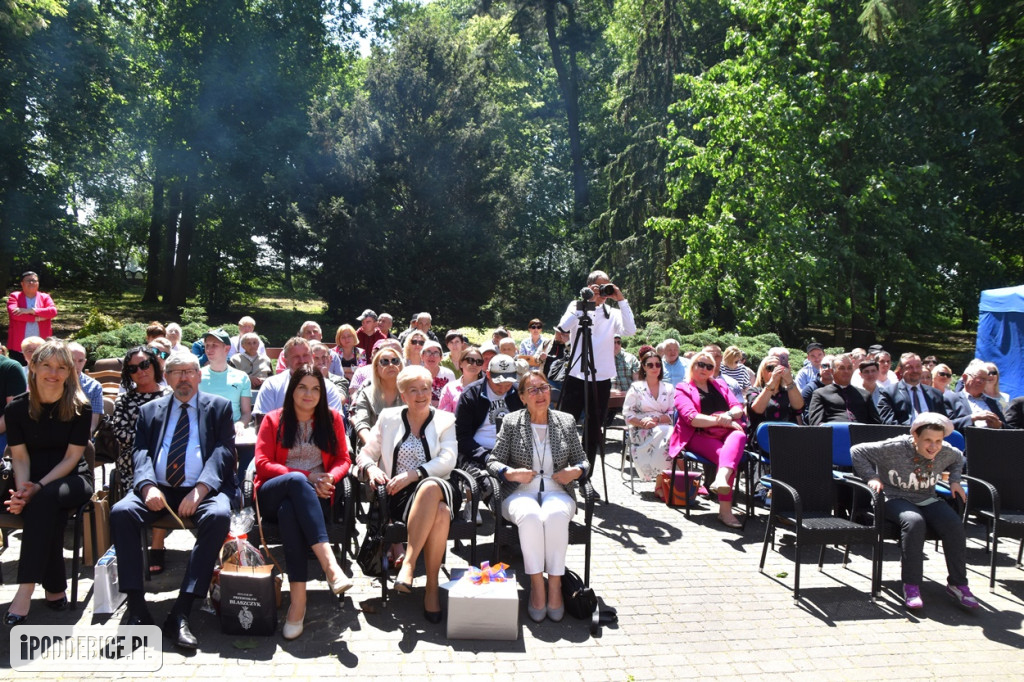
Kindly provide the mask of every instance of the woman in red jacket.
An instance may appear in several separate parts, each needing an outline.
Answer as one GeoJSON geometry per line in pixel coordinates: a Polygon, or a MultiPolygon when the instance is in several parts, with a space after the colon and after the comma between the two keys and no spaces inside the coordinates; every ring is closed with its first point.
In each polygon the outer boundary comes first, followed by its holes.
{"type": "Polygon", "coordinates": [[[22,340],[29,336],[38,336],[45,339],[53,335],[51,321],[57,314],[57,309],[51,297],[47,294],[39,291],[39,277],[35,272],[29,271],[22,274],[20,291],[13,292],[9,295],[7,306],[10,323],[8,334],[8,342],[9,356],[23,365],[27,364],[21,348],[22,340]]]}
{"type": "Polygon", "coordinates": [[[328,407],[324,379],[319,369],[311,365],[302,365],[292,370],[283,408],[269,412],[260,424],[255,453],[255,485],[261,513],[269,518],[276,518],[281,527],[289,583],[290,603],[283,631],[284,639],[295,639],[302,634],[306,603],[307,553],[310,547],[323,568],[332,592],[339,595],[353,585],[342,571],[329,545],[322,502],[330,502],[336,486],[348,472],[351,464],[341,415],[328,407]]]}

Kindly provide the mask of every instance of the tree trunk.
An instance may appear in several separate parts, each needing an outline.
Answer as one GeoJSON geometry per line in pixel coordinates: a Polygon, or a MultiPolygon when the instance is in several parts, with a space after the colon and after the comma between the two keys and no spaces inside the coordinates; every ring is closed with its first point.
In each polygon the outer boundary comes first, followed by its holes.
{"type": "Polygon", "coordinates": [[[169,301],[174,273],[174,261],[177,242],[178,225],[181,213],[181,188],[179,183],[170,183],[170,188],[168,192],[169,202],[168,209],[165,216],[165,224],[163,236],[164,240],[161,253],[159,293],[164,297],[165,302],[169,301]]]}
{"type": "Polygon", "coordinates": [[[162,174],[158,169],[153,183],[151,216],[147,248],[146,282],[143,302],[157,302],[160,291],[160,269],[161,231],[166,219],[164,215],[164,201],[165,185],[162,174]]]}
{"type": "Polygon", "coordinates": [[[186,179],[182,193],[181,206],[181,217],[178,233],[177,247],[170,298],[170,303],[178,307],[183,307],[186,303],[188,294],[189,274],[189,258],[192,240],[197,220],[196,193],[192,179],[186,179]]]}
{"type": "Polygon", "coordinates": [[[583,161],[580,127],[580,115],[577,91],[576,42],[575,34],[578,30],[573,9],[570,3],[564,3],[569,14],[569,54],[571,65],[567,67],[557,33],[556,0],[545,0],[544,7],[547,39],[552,55],[552,61],[557,75],[565,106],[573,180],[574,200],[574,223],[578,226],[582,224],[583,213],[588,203],[588,186],[583,161]]]}

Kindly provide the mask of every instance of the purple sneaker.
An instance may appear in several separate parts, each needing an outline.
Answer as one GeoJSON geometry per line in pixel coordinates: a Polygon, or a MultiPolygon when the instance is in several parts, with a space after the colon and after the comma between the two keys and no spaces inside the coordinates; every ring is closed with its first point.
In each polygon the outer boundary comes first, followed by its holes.
{"type": "Polygon", "coordinates": [[[918,585],[908,584],[904,584],[904,592],[906,608],[915,610],[923,608],[923,602],[921,597],[920,588],[918,585]]]}
{"type": "Polygon", "coordinates": [[[972,593],[967,585],[957,586],[951,585],[947,585],[946,589],[947,593],[951,596],[962,606],[971,609],[979,608],[979,603],[972,593]]]}

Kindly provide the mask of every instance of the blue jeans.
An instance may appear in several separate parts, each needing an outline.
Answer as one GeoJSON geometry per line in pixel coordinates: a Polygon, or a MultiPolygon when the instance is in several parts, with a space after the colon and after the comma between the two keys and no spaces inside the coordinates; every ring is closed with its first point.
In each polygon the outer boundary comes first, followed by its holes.
{"type": "Polygon", "coordinates": [[[938,534],[942,542],[948,573],[947,582],[952,585],[959,586],[968,584],[966,572],[966,534],[960,517],[948,504],[940,500],[923,506],[919,506],[906,500],[893,498],[885,500],[885,514],[887,519],[897,523],[901,529],[902,579],[904,583],[920,585],[923,578],[923,550],[926,537],[926,531],[929,527],[938,534]]]}
{"type": "Polygon", "coordinates": [[[285,553],[285,564],[290,582],[306,582],[308,578],[307,552],[313,545],[328,541],[324,511],[321,500],[308,480],[306,475],[300,472],[291,472],[262,482],[258,492],[261,515],[271,520],[276,519],[279,525],[285,553]]]}

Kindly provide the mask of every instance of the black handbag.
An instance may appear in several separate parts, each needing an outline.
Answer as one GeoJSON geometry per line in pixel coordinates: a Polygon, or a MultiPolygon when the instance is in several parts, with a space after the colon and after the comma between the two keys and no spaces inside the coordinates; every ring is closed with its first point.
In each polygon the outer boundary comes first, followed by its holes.
{"type": "MultiPolygon", "coordinates": [[[[5,501],[9,500],[12,492],[16,489],[12,457],[4,456],[0,462],[0,504],[5,501]]],[[[0,512],[5,511],[5,508],[0,507],[0,512]]]]}
{"type": "Polygon", "coordinates": [[[356,563],[367,577],[380,577],[382,570],[382,563],[383,541],[379,524],[371,522],[367,525],[366,534],[360,545],[356,559],[356,563]]]}
{"type": "Polygon", "coordinates": [[[567,612],[577,619],[589,621],[591,634],[597,635],[601,627],[607,625],[617,624],[617,613],[615,609],[607,606],[601,607],[593,589],[585,585],[579,575],[567,568],[561,582],[564,606],[567,612]]]}

